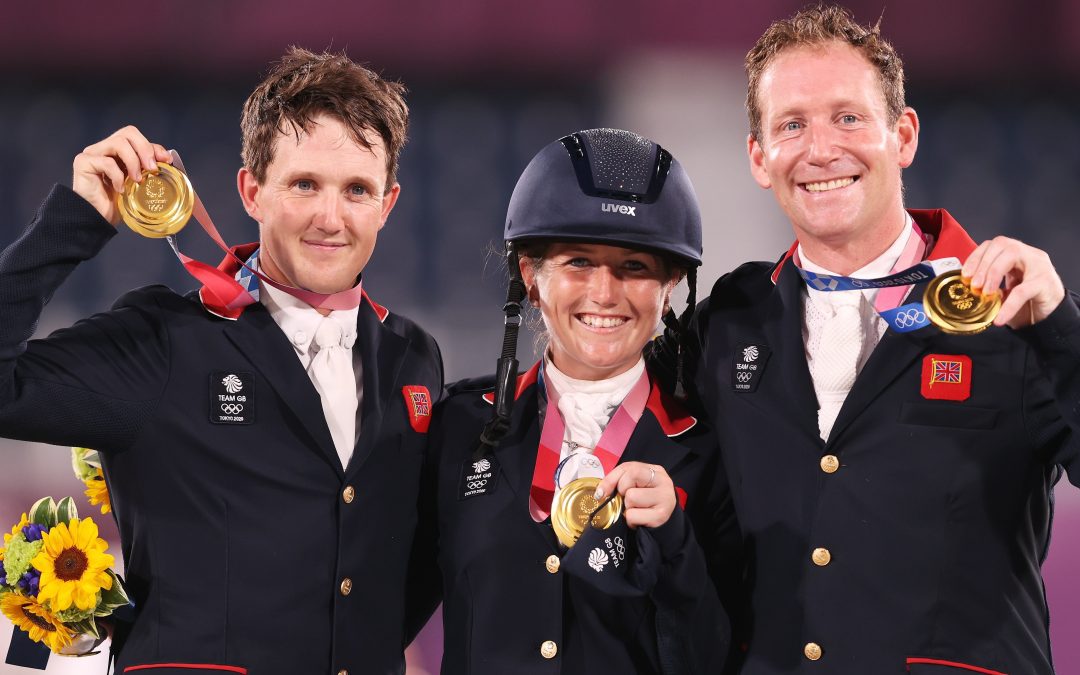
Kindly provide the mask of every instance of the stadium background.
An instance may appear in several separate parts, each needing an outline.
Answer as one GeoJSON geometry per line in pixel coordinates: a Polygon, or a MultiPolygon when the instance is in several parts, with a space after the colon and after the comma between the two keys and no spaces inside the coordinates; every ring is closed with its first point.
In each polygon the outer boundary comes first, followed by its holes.
{"type": "MultiPolygon", "coordinates": [[[[691,173],[705,213],[705,283],[746,259],[775,259],[791,241],[790,229],[771,196],[754,185],[746,168],[743,56],[771,19],[788,15],[803,3],[783,0],[647,2],[643,0],[512,3],[478,0],[383,3],[310,2],[287,5],[256,0],[175,3],[50,1],[7,5],[0,21],[0,246],[16,238],[54,181],[70,183],[71,158],[84,147],[130,122],[155,140],[180,150],[198,191],[228,242],[239,243],[257,237],[235,194],[240,104],[266,68],[289,44],[341,50],[408,84],[413,123],[400,174],[404,194],[380,240],[364,284],[376,300],[422,323],[442,345],[449,380],[492,370],[499,343],[502,276],[487,252],[498,239],[509,194],[525,162],[544,144],[573,130],[596,126],[626,127],[652,137],[673,152],[691,173]]],[[[980,239],[1002,232],[1050,251],[1068,287],[1080,289],[1080,271],[1073,259],[1080,243],[1073,203],[1080,176],[1080,4],[1068,0],[848,2],[861,22],[873,22],[884,11],[883,28],[908,65],[908,102],[919,111],[923,125],[917,161],[905,174],[909,206],[946,207],[980,239]]],[[[125,230],[98,259],[81,267],[46,309],[39,335],[106,307],[127,288],[158,282],[183,290],[193,286],[163,242],[142,239],[125,230]]],[[[1054,543],[1045,568],[1058,672],[1080,673],[1080,581],[1080,493],[1064,481],[1058,493],[1054,543]]],[[[39,495],[80,495],[65,449],[0,440],[0,526],[5,530],[39,495]]],[[[439,643],[437,628],[410,650],[410,675],[437,672],[439,643]]],[[[103,656],[84,659],[53,659],[48,673],[104,673],[103,656]]],[[[195,257],[216,263],[221,254],[192,227],[181,236],[181,246],[195,257]]],[[[113,540],[112,552],[119,554],[112,521],[97,516],[113,540]]],[[[6,646],[10,626],[0,621],[0,645],[6,646]]],[[[0,664],[1,674],[30,672],[0,664]]],[[[96,512],[79,496],[83,516],[96,512]]]]}

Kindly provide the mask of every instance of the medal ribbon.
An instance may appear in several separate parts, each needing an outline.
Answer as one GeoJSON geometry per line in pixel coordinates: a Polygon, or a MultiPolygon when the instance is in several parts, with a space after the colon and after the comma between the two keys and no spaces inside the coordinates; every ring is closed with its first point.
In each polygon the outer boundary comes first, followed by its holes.
{"type": "MultiPolygon", "coordinates": [[[[317,309],[339,310],[352,309],[359,306],[363,296],[361,283],[347,290],[331,294],[318,293],[282,284],[249,267],[224,241],[196,192],[194,196],[193,216],[210,238],[224,251],[263,282],[288,294],[317,309]]],[[[242,308],[256,301],[232,276],[218,268],[189,257],[180,251],[174,236],[168,236],[168,240],[171,248],[189,274],[205,285],[201,293],[204,302],[235,316],[242,308]]],[[[175,166],[184,172],[184,166],[177,152],[173,150],[171,154],[175,166]]]]}
{"type": "MultiPolygon", "coordinates": [[[[535,522],[541,522],[548,518],[555,490],[554,475],[559,465],[565,433],[565,423],[558,409],[558,392],[544,379],[548,402],[530,490],[530,512],[535,522]]],[[[631,389],[617,409],[603,432],[593,453],[600,461],[606,475],[617,465],[644,410],[650,393],[650,381],[646,370],[631,389]]]]}
{"type": "Polygon", "coordinates": [[[891,275],[874,279],[862,279],[844,276],[820,274],[808,271],[796,264],[797,270],[808,286],[823,292],[881,289],[875,301],[875,310],[895,332],[906,333],[930,325],[921,299],[897,306],[903,299],[908,287],[928,281],[944,272],[960,269],[961,264],[958,258],[952,257],[920,261],[925,253],[927,244],[922,232],[913,224],[915,236],[910,238],[891,275]],[[897,270],[904,265],[912,266],[897,270]]]}

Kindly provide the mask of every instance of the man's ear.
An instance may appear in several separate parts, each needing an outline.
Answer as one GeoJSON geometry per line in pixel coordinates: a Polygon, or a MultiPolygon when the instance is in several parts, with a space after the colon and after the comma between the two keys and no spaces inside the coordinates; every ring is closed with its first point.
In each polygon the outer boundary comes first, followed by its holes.
{"type": "Polygon", "coordinates": [[[907,168],[913,163],[917,149],[920,123],[917,114],[913,108],[906,107],[898,119],[896,125],[896,132],[899,143],[899,164],[901,168],[907,168]]]}
{"type": "Polygon", "coordinates": [[[747,138],[747,148],[751,174],[760,187],[767,189],[771,189],[771,180],[769,177],[764,155],[764,149],[758,139],[751,133],[747,138]]]}
{"type": "Polygon", "coordinates": [[[249,216],[256,221],[261,223],[261,217],[258,202],[258,197],[261,187],[250,170],[245,167],[241,167],[237,175],[237,188],[244,207],[249,216]]]}
{"type": "Polygon", "coordinates": [[[393,187],[384,194],[380,218],[379,230],[381,230],[387,220],[399,197],[401,189],[400,184],[395,183],[393,187]]]}

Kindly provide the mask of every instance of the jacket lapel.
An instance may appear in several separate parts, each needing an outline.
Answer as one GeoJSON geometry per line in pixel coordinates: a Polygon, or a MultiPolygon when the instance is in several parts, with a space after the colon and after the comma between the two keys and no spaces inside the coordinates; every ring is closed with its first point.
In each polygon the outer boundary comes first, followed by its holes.
{"type": "MultiPolygon", "coordinates": [[[[787,419],[811,438],[820,439],[817,417],[818,403],[808,367],[802,334],[803,312],[803,281],[790,258],[785,258],[775,278],[776,285],[765,311],[763,328],[776,363],[769,366],[774,377],[781,377],[787,382],[780,390],[788,403],[779,409],[787,413],[778,416],[783,419],[787,419]]],[[[766,399],[759,403],[771,405],[772,401],[766,399]]],[[[753,396],[746,396],[752,402],[756,401],[753,396]]]]}
{"type": "MultiPolygon", "coordinates": [[[[938,328],[929,326],[910,333],[898,333],[890,329],[886,331],[857,378],[838,415],[829,439],[830,444],[840,437],[845,428],[928,348],[928,341],[941,334],[938,328]]],[[[977,246],[954,218],[943,209],[927,210],[910,209],[909,213],[923,232],[934,236],[935,245],[926,258],[932,260],[956,256],[962,263],[977,246]]],[[[914,286],[907,300],[921,299],[928,282],[914,286]]]]}
{"type": "Polygon", "coordinates": [[[342,470],[324,415],[319,395],[297,357],[294,349],[263,305],[257,303],[248,307],[236,320],[222,323],[224,334],[273,388],[283,403],[283,408],[294,416],[297,423],[305,430],[319,450],[319,454],[341,474],[342,470]]]}
{"type": "Polygon", "coordinates": [[[383,321],[386,316],[386,310],[373,304],[366,295],[359,309],[357,321],[357,340],[353,349],[359,349],[362,371],[363,394],[358,423],[360,434],[346,473],[353,473],[365,462],[378,443],[383,415],[389,407],[391,397],[394,393],[410,341],[387,328],[383,321]]]}

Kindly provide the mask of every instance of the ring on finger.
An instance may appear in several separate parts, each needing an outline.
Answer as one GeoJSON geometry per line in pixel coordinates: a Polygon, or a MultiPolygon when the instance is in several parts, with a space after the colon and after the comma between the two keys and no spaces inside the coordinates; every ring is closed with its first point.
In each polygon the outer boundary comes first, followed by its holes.
{"type": "Polygon", "coordinates": [[[655,467],[650,467],[650,474],[649,479],[647,483],[644,487],[651,487],[654,483],[656,475],[656,471],[655,467]]]}

